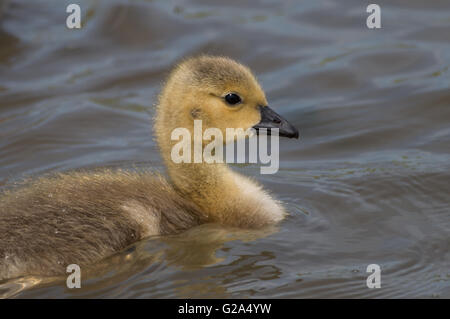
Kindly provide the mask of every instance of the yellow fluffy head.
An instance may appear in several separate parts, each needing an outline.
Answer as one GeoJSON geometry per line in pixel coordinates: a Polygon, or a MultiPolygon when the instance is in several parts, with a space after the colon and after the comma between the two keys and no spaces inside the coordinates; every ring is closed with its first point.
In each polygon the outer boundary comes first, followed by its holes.
{"type": "Polygon", "coordinates": [[[188,59],[179,64],[171,73],[161,96],[155,123],[156,134],[160,143],[167,143],[170,136],[170,131],[178,127],[184,127],[192,131],[194,120],[202,120],[203,130],[210,128],[219,128],[224,136],[226,136],[226,128],[241,128],[245,130],[252,127],[261,121],[261,114],[259,108],[267,105],[266,97],[255,77],[248,68],[233,60],[225,57],[207,56],[201,56],[188,59]]]}

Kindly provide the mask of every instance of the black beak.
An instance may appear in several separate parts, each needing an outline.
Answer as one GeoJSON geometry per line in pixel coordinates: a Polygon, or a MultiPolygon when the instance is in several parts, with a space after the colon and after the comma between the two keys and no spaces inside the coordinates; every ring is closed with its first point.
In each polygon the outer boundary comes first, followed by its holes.
{"type": "Polygon", "coordinates": [[[299,138],[299,131],[285,119],[271,109],[267,106],[259,106],[261,114],[261,121],[257,125],[253,126],[259,134],[259,129],[266,128],[267,130],[267,134],[270,135],[270,129],[279,128],[279,136],[282,136],[290,138],[299,138]]]}

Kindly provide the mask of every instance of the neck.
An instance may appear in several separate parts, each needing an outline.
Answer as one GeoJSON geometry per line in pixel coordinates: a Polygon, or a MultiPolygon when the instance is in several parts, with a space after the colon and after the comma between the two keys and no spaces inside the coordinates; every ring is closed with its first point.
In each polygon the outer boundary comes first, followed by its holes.
{"type": "Polygon", "coordinates": [[[260,227],[276,223],[284,217],[284,211],[279,202],[271,198],[259,185],[247,178],[231,170],[226,164],[220,163],[181,163],[177,164],[170,160],[170,156],[164,156],[171,183],[174,187],[183,197],[187,198],[196,204],[204,213],[207,217],[209,221],[232,226],[251,228],[260,227]]]}
{"type": "Polygon", "coordinates": [[[170,178],[177,190],[192,200],[205,211],[210,212],[215,211],[219,213],[219,208],[223,208],[221,204],[225,201],[224,196],[225,190],[235,188],[234,181],[230,178],[232,173],[225,164],[188,163],[175,164],[173,163],[166,163],[170,178]]]}
{"type": "MultiPolygon", "coordinates": [[[[160,150],[167,168],[170,181],[176,190],[184,197],[195,203],[207,217],[209,221],[232,226],[251,228],[260,227],[276,223],[284,217],[284,210],[278,201],[271,198],[258,184],[243,176],[233,171],[225,163],[207,163],[203,161],[199,163],[175,163],[171,158],[172,147],[178,142],[171,140],[171,131],[161,124],[170,121],[160,115],[157,119],[155,127],[160,150]]],[[[180,127],[176,125],[172,127],[180,127]]]]}

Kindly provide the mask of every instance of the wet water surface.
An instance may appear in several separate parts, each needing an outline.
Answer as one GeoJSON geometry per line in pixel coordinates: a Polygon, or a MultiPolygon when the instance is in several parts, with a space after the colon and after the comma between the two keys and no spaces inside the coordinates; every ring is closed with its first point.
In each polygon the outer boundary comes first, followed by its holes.
{"type": "Polygon", "coordinates": [[[79,1],[83,16],[82,30],[68,30],[65,25],[67,1],[37,1],[13,0],[3,7],[0,20],[0,188],[27,176],[74,169],[100,167],[151,167],[161,170],[163,166],[152,136],[151,123],[156,97],[169,70],[180,58],[201,53],[227,55],[250,66],[264,87],[271,106],[300,129],[301,140],[280,140],[280,171],[274,175],[260,175],[258,165],[235,166],[238,171],[256,178],[284,202],[289,211],[289,217],[276,228],[262,231],[235,230],[213,225],[205,225],[173,237],[147,239],[108,259],[90,270],[80,289],[66,289],[65,279],[27,277],[1,283],[0,294],[21,297],[116,297],[125,298],[190,297],[296,298],[303,297],[403,297],[450,298],[450,70],[450,1],[378,1],[382,11],[382,30],[369,30],[366,26],[366,4],[359,1],[216,1],[79,1]],[[368,289],[366,267],[373,263],[381,265],[381,289],[368,289]]]}

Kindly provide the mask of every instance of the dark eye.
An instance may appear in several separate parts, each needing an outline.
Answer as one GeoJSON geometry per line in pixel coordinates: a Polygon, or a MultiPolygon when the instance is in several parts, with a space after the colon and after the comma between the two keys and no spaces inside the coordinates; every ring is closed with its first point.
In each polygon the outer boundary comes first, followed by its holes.
{"type": "Polygon", "coordinates": [[[225,95],[224,99],[228,104],[233,105],[239,104],[241,102],[241,98],[237,94],[233,93],[228,93],[230,94],[225,95]]]}

